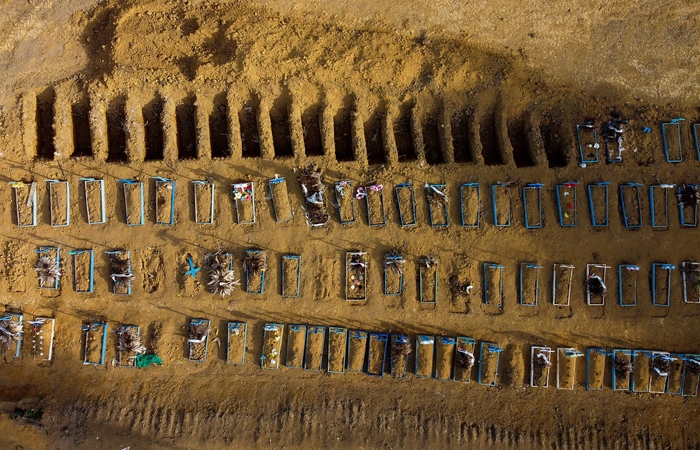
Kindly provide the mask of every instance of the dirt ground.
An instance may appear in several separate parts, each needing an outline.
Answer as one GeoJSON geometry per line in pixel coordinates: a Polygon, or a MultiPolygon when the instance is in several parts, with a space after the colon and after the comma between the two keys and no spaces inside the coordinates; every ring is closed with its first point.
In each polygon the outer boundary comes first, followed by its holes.
{"type": "MultiPolygon", "coordinates": [[[[2,296],[8,310],[56,317],[54,362],[40,368],[31,357],[28,327],[21,359],[0,365],[0,442],[3,448],[226,448],[329,448],[504,448],[698,448],[700,409],[697,398],[612,391],[609,368],[602,391],[585,390],[585,360],[579,359],[573,391],[557,390],[554,364],[549,389],[529,388],[530,346],[627,348],[698,354],[700,306],[682,303],[680,271],[673,272],[670,308],[651,306],[650,269],[653,262],[698,261],[697,228],[680,227],[675,197],[670,196],[668,229],[652,230],[647,186],[660,183],[698,183],[698,163],[690,126],[700,120],[696,101],[700,6],[689,3],[571,1],[545,7],[534,1],[497,0],[477,5],[460,0],[403,2],[275,1],[24,2],[9,0],[0,7],[0,188],[2,227],[2,296]],[[259,367],[265,322],[335,326],[379,332],[470,337],[502,346],[497,388],[414,377],[414,353],[409,355],[406,379],[285,369],[285,337],[278,371],[259,367]],[[331,185],[325,195],[331,218],[326,227],[310,228],[304,218],[304,197],[294,170],[312,162],[323,169],[326,184],[347,179],[355,186],[383,185],[387,225],[368,227],[365,201],[355,201],[355,223],[340,224],[331,185]],[[225,299],[208,293],[204,268],[195,280],[185,275],[188,254],[198,267],[206,254],[221,249],[233,254],[236,273],[241,275],[245,249],[266,250],[265,293],[253,296],[240,289],[225,299]],[[627,119],[622,164],[579,166],[574,126],[590,119],[600,127],[614,113],[627,119]],[[116,329],[121,324],[140,325],[146,346],[163,358],[163,366],[139,370],[115,367],[116,329]],[[35,249],[43,245],[60,246],[63,274],[60,291],[39,290],[34,272],[35,249]],[[82,323],[104,319],[110,324],[105,366],[83,365],[82,323]],[[346,303],[346,251],[367,251],[366,302],[346,303]],[[130,296],[113,295],[107,250],[130,249],[135,278],[130,296]],[[37,182],[37,227],[18,228],[11,181],[37,182]],[[621,221],[618,184],[642,182],[642,228],[626,230],[621,221]],[[610,181],[610,225],[596,230],[590,223],[585,185],[610,181]],[[70,226],[52,227],[47,182],[52,178],[71,182],[70,226]],[[407,257],[402,296],[382,295],[382,257],[394,248],[407,257]],[[470,181],[481,185],[481,227],[470,230],[460,225],[459,185],[470,181]],[[211,319],[211,339],[206,363],[188,362],[187,333],[190,318],[211,319]],[[606,306],[586,306],[584,269],[588,263],[609,264],[606,306]],[[104,179],[106,223],[88,225],[81,177],[104,179]],[[539,306],[518,305],[519,266],[524,261],[542,265],[539,306]],[[577,227],[558,226],[555,185],[578,180],[577,227]],[[71,249],[94,249],[94,293],[75,293],[71,249]],[[524,227],[521,187],[543,182],[543,228],[530,231],[524,227]],[[450,226],[430,228],[424,183],[446,184],[450,226]],[[438,257],[438,303],[419,303],[418,260],[427,254],[438,257]],[[255,224],[239,225],[229,186],[246,180],[255,183],[255,224]],[[122,179],[144,181],[144,225],[127,227],[122,179]],[[618,306],[617,265],[640,265],[637,307],[618,306]],[[244,366],[226,364],[226,323],[247,322],[248,334],[244,366]],[[392,187],[405,181],[415,184],[417,226],[402,229],[392,187]],[[684,162],[670,165],[664,158],[660,123],[684,116],[680,129],[684,162]],[[570,307],[552,306],[552,264],[574,264],[570,307]],[[174,226],[156,225],[156,205],[167,207],[167,194],[157,202],[153,176],[176,181],[174,226]],[[300,296],[282,297],[281,258],[289,254],[302,255],[300,296]],[[483,263],[503,264],[503,305],[483,302],[483,263]],[[293,219],[276,223],[267,181],[285,176],[293,219]],[[508,183],[512,226],[493,226],[491,184],[508,183]],[[193,180],[215,183],[214,224],[195,224],[208,210],[194,207],[193,180]],[[16,408],[43,408],[40,425],[9,418],[16,408]],[[475,286],[468,296],[453,296],[449,279],[475,286]]],[[[138,212],[138,196],[130,190],[130,223],[138,212]]]]}

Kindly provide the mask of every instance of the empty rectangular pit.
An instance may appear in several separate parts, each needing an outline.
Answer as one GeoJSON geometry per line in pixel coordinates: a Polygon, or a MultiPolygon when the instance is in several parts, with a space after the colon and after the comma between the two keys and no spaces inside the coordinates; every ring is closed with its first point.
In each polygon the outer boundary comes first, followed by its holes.
{"type": "Polygon", "coordinates": [[[469,125],[468,121],[470,116],[467,111],[462,111],[453,115],[451,123],[451,127],[454,151],[454,160],[458,163],[474,163],[474,152],[472,147],[471,138],[469,131],[469,125]]]}
{"type": "Polygon", "coordinates": [[[291,141],[288,106],[288,101],[280,97],[274,104],[270,111],[271,128],[272,134],[275,157],[289,157],[293,156],[293,149],[291,141]]]}
{"type": "Polygon", "coordinates": [[[368,162],[370,165],[383,164],[387,163],[383,145],[382,120],[382,111],[375,111],[367,122],[365,123],[364,128],[365,140],[368,156],[368,162]]]}
{"type": "Polygon", "coordinates": [[[145,144],[145,160],[149,161],[160,160],[164,159],[164,138],[162,118],[163,108],[163,101],[160,97],[154,99],[143,107],[142,111],[144,124],[145,144]]]}
{"type": "Polygon", "coordinates": [[[540,126],[540,131],[546,154],[550,168],[565,167],[568,163],[568,156],[566,150],[566,145],[563,139],[561,125],[557,120],[544,120],[540,126]]]}
{"type": "Polygon", "coordinates": [[[258,130],[258,123],[256,111],[258,107],[257,103],[250,102],[243,105],[242,109],[238,112],[242,144],[242,156],[252,158],[261,157],[260,140],[258,130]]]}
{"type": "Polygon", "coordinates": [[[119,97],[110,102],[106,112],[107,124],[107,131],[108,151],[107,162],[126,162],[128,158],[127,153],[127,124],[125,108],[125,98],[119,97]]]}
{"type": "Polygon", "coordinates": [[[228,107],[225,94],[219,94],[214,99],[213,109],[209,117],[209,126],[211,154],[212,158],[228,158],[231,154],[229,137],[228,114],[228,107]]]}
{"type": "Polygon", "coordinates": [[[501,152],[499,146],[496,124],[495,112],[488,112],[481,118],[479,131],[483,157],[485,165],[500,165],[504,163],[502,159],[501,152]]]}
{"type": "Polygon", "coordinates": [[[440,124],[438,119],[433,116],[429,116],[424,121],[422,129],[426,161],[429,165],[443,164],[444,160],[440,135],[440,124]]]}
{"type": "Polygon", "coordinates": [[[394,123],[394,136],[397,149],[398,159],[399,162],[413,161],[417,159],[417,153],[415,147],[412,130],[411,115],[411,107],[408,106],[401,109],[398,117],[394,123]]]}
{"type": "Polygon", "coordinates": [[[321,131],[321,123],[322,117],[320,105],[313,105],[305,110],[302,116],[302,124],[304,143],[306,156],[322,156],[324,153],[321,131]]]}
{"type": "Polygon", "coordinates": [[[339,109],[334,117],[334,141],[335,145],[336,159],[341,162],[352,161],[355,159],[354,154],[352,138],[352,128],[351,119],[352,115],[349,107],[344,107],[339,109]]]}
{"type": "Polygon", "coordinates": [[[195,124],[196,108],[194,104],[194,99],[190,98],[186,98],[181,103],[176,106],[176,123],[177,135],[178,159],[184,160],[197,158],[197,133],[195,124]]]}
{"type": "Polygon", "coordinates": [[[509,122],[507,127],[509,140],[513,150],[513,158],[517,167],[525,167],[534,166],[535,164],[530,146],[526,126],[524,120],[520,119],[521,120],[514,120],[509,122]]]}
{"type": "Polygon", "coordinates": [[[90,127],[89,109],[90,107],[88,101],[76,103],[71,105],[72,128],[73,140],[73,150],[72,157],[87,157],[93,155],[90,127]]]}
{"type": "Polygon", "coordinates": [[[36,155],[38,159],[50,160],[54,160],[55,148],[54,140],[55,136],[55,130],[53,124],[55,109],[55,103],[56,95],[54,89],[50,87],[36,97],[36,117],[35,115],[36,124],[37,142],[36,155]]]}

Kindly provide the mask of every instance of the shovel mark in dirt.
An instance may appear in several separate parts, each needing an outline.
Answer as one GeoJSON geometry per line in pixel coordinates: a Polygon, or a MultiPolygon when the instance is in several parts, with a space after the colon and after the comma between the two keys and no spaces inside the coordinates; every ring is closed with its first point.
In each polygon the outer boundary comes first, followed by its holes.
{"type": "Polygon", "coordinates": [[[37,142],[36,155],[37,159],[54,160],[55,146],[54,142],[55,134],[55,130],[53,125],[55,109],[55,100],[56,96],[54,88],[50,87],[37,96],[36,101],[36,124],[37,142]]]}
{"type": "Polygon", "coordinates": [[[81,157],[92,156],[93,152],[91,139],[89,113],[90,104],[85,98],[85,100],[72,104],[71,107],[73,142],[73,157],[81,157]]]}
{"type": "Polygon", "coordinates": [[[108,162],[125,162],[128,160],[127,149],[127,123],[125,105],[126,100],[122,95],[111,101],[106,113],[107,121],[108,160],[108,162]]]}
{"type": "Polygon", "coordinates": [[[158,96],[142,107],[145,133],[145,159],[148,161],[163,160],[164,156],[164,135],[162,122],[163,106],[163,100],[158,96]]]}

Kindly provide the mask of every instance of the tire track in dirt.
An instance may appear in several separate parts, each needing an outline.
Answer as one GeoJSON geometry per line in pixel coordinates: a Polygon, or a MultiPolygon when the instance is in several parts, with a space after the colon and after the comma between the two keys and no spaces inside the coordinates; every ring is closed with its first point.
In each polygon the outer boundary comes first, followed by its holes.
{"type": "Polygon", "coordinates": [[[60,405],[53,411],[57,428],[74,423],[73,434],[99,423],[115,430],[131,430],[143,436],[164,440],[178,439],[187,444],[206,442],[212,444],[254,442],[258,445],[267,445],[271,441],[283,445],[301,446],[312,442],[316,445],[370,445],[388,442],[407,448],[414,448],[420,445],[454,446],[467,444],[472,448],[546,448],[561,449],[594,448],[633,449],[661,448],[671,444],[646,430],[638,432],[613,430],[596,427],[580,429],[562,423],[560,429],[550,432],[499,426],[468,421],[468,414],[438,409],[406,411],[399,413],[397,406],[377,405],[357,398],[335,399],[288,399],[279,406],[269,403],[266,398],[274,393],[266,392],[257,398],[224,396],[218,406],[193,394],[195,405],[183,406],[181,401],[152,395],[143,403],[145,392],[137,388],[128,392],[121,392],[115,397],[101,397],[81,398],[71,404],[60,405]],[[251,414],[247,401],[255,401],[259,406],[256,412],[251,414]]]}

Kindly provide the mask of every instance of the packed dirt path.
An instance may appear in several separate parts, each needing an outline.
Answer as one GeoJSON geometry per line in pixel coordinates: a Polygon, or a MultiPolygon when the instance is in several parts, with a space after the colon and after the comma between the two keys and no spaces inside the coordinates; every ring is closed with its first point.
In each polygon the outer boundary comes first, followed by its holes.
{"type": "Polygon", "coordinates": [[[578,359],[573,390],[556,390],[556,366],[552,366],[548,389],[530,387],[531,346],[648,350],[698,354],[700,305],[683,302],[680,269],[673,272],[670,307],[652,306],[649,271],[653,263],[699,261],[698,228],[680,226],[675,191],[670,191],[668,228],[651,229],[648,187],[657,183],[699,183],[693,126],[700,118],[693,93],[698,87],[698,5],[680,1],[670,3],[574,1],[553,5],[497,0],[476,6],[462,0],[378,4],[370,1],[152,2],[9,2],[0,7],[0,165],[2,297],[8,311],[57,318],[53,364],[39,367],[30,354],[31,333],[27,327],[21,355],[0,366],[1,448],[193,448],[301,448],[454,448],[697,448],[700,405],[696,397],[613,391],[608,357],[602,391],[586,390],[586,357],[578,359]],[[407,378],[327,373],[287,368],[282,356],[279,371],[259,368],[266,322],[331,326],[407,335],[467,336],[502,347],[497,387],[434,380],[414,376],[415,351],[409,357],[407,378]],[[267,251],[266,289],[262,295],[246,294],[241,287],[225,299],[208,293],[205,268],[195,280],[186,275],[188,254],[199,267],[207,253],[230,251],[236,275],[242,275],[244,251],[253,248],[267,251]],[[616,116],[627,119],[622,164],[604,164],[606,144],[601,137],[600,162],[580,168],[575,128],[589,119],[598,127],[616,116]],[[354,187],[382,184],[385,196],[386,226],[369,226],[364,198],[354,203],[355,223],[341,225],[332,182],[350,180],[354,187]],[[315,163],[324,171],[329,223],[312,229],[304,218],[304,195],[294,170],[315,163]],[[146,346],[163,358],[163,366],[138,369],[115,367],[118,325],[140,325],[146,346]],[[60,246],[63,274],[58,292],[38,288],[34,270],[39,246],[60,246]],[[366,302],[347,303],[346,251],[367,251],[366,302]],[[134,277],[131,296],[114,296],[107,250],[130,249],[134,277]],[[85,343],[81,324],[105,320],[109,325],[104,366],[83,365],[85,343]],[[405,285],[401,296],[383,295],[383,256],[394,248],[406,256],[405,285]],[[624,228],[617,186],[631,182],[642,183],[640,229],[624,228]],[[12,200],[14,181],[37,182],[36,227],[17,227],[17,208],[28,204],[12,200]],[[71,189],[70,226],[52,227],[51,199],[47,180],[68,180],[71,189]],[[207,362],[188,361],[188,323],[199,317],[212,320],[207,362]],[[592,263],[609,265],[605,306],[586,305],[585,267],[592,263]],[[609,181],[609,226],[591,227],[586,186],[609,181]],[[519,305],[520,266],[524,261],[542,265],[538,307],[519,305]],[[255,184],[256,223],[240,225],[229,185],[244,181],[255,184]],[[521,189],[528,183],[542,183],[543,228],[525,229],[521,189]],[[560,227],[555,185],[577,180],[577,227],[560,227]],[[419,303],[419,259],[430,254],[438,259],[437,304],[419,303]],[[94,250],[94,293],[76,293],[72,249],[94,250]],[[449,227],[431,227],[424,183],[446,184],[449,227]],[[460,185],[479,182],[481,194],[480,228],[461,226],[460,185]],[[127,227],[123,179],[144,182],[144,225],[127,227]],[[104,180],[105,224],[88,224],[83,177],[104,180]],[[247,322],[245,365],[226,364],[227,322],[247,322]],[[640,265],[636,307],[618,305],[618,265],[640,265]],[[415,185],[416,226],[401,228],[393,187],[408,181],[415,185]],[[569,307],[552,306],[554,263],[575,265],[569,307]],[[671,164],[664,159],[661,124],[679,116],[683,163],[671,164]],[[302,255],[300,297],[282,297],[282,255],[302,255]],[[197,224],[193,181],[214,183],[214,224],[197,224]],[[268,181],[279,176],[286,178],[292,220],[276,223],[268,181]],[[483,301],[484,263],[503,265],[501,308],[483,301]],[[155,207],[168,204],[152,176],[175,180],[174,225],[159,225],[155,207]],[[491,185],[507,183],[499,208],[511,205],[511,227],[493,226],[491,185]],[[42,408],[40,424],[8,418],[15,409],[42,408]],[[454,281],[475,286],[467,296],[459,292],[454,281]]]}

